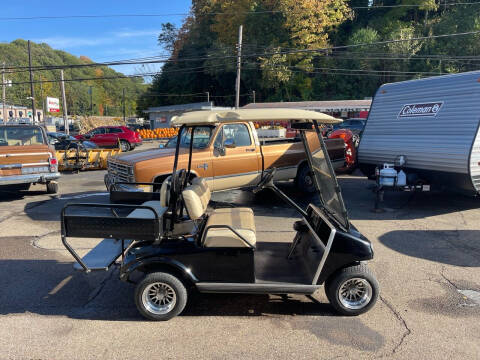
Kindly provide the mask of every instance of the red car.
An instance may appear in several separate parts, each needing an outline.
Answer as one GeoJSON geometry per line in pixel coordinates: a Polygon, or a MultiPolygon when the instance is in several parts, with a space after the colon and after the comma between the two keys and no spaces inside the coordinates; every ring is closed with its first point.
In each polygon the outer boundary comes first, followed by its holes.
{"type": "Polygon", "coordinates": [[[140,135],[125,126],[102,126],[94,129],[83,135],[76,135],[75,138],[82,140],[87,140],[96,144],[100,147],[111,147],[120,145],[122,152],[127,152],[142,144],[142,139],[140,135]]]}

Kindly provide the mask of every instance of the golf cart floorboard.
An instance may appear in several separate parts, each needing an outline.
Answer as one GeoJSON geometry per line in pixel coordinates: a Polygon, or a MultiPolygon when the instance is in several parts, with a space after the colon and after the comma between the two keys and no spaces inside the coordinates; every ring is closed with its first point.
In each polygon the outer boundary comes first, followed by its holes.
{"type": "Polygon", "coordinates": [[[291,243],[277,242],[258,242],[254,257],[255,257],[255,273],[256,283],[288,283],[300,285],[312,285],[311,278],[305,271],[305,269],[301,262],[301,258],[293,256],[291,259],[287,259],[291,243]]]}
{"type": "MultiPolygon", "coordinates": [[[[86,254],[82,259],[82,260],[91,271],[107,271],[109,268],[122,253],[122,240],[110,239],[107,238],[103,240],[95,247],[86,254]]],[[[74,269],[80,271],[84,271],[84,268],[78,263],[74,263],[74,269]]],[[[125,239],[124,244],[125,247],[129,245],[131,241],[125,239]]]]}

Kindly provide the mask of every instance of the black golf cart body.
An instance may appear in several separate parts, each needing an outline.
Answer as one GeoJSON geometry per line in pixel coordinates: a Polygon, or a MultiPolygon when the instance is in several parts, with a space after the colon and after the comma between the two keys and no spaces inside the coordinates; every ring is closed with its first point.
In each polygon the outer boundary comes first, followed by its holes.
{"type": "MultiPolygon", "coordinates": [[[[340,121],[322,113],[301,110],[283,109],[243,109],[223,112],[207,111],[191,112],[172,119],[172,123],[181,127],[178,137],[184,132],[190,133],[192,145],[197,126],[222,122],[290,120],[293,128],[300,129],[315,186],[319,189],[320,207],[310,204],[306,210],[302,209],[272,184],[274,170],[265,173],[257,189],[270,188],[302,214],[302,219],[293,224],[296,234],[292,242],[257,242],[253,210],[246,208],[209,208],[210,191],[204,179],[190,177],[191,149],[188,169],[177,169],[179,146],[177,141],[176,156],[172,176],[161,185],[160,199],[137,204],[67,204],[62,211],[62,242],[77,261],[74,268],[87,272],[107,269],[120,258],[120,280],[134,282],[139,274],[148,274],[137,287],[136,301],[141,313],[150,319],[166,320],[181,312],[187,295],[175,289],[185,287],[203,292],[226,293],[251,293],[274,294],[289,293],[312,294],[324,283],[335,283],[328,299],[333,303],[342,291],[348,297],[354,297],[354,286],[340,289],[337,279],[349,275],[341,273],[348,269],[357,277],[351,278],[366,290],[362,305],[344,308],[334,305],[342,314],[353,315],[366,311],[373,305],[378,294],[378,284],[362,263],[373,258],[372,244],[350,225],[340,190],[321,135],[320,124],[340,121]],[[82,259],[67,241],[68,237],[106,238],[82,259]],[[316,131],[322,147],[312,152],[304,131],[316,131]],[[164,309],[169,298],[175,300],[167,313],[149,312],[156,304],[164,309]],[[99,215],[87,215],[81,210],[90,212],[98,207],[99,215]],[[179,306],[178,312],[171,310],[179,306]]],[[[225,147],[235,146],[225,143],[225,147]]]]}

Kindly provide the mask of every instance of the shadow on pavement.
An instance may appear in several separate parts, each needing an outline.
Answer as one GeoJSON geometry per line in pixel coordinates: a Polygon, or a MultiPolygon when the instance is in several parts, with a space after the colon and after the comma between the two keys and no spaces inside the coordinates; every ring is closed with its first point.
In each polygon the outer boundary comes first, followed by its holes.
{"type": "Polygon", "coordinates": [[[428,230],[407,230],[403,231],[392,231],[380,236],[379,241],[386,246],[402,254],[445,264],[464,267],[480,267],[480,243],[478,240],[480,237],[480,230],[440,230],[436,231],[428,230]]]}

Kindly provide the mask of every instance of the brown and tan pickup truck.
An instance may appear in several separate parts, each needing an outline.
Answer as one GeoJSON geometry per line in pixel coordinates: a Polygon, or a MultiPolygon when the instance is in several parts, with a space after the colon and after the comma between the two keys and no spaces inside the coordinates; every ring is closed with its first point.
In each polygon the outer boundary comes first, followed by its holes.
{"type": "MultiPolygon", "coordinates": [[[[295,179],[298,187],[309,192],[313,187],[307,165],[303,145],[300,139],[284,139],[260,142],[252,122],[240,122],[212,126],[204,126],[196,128],[193,142],[192,171],[195,175],[206,179],[212,191],[251,187],[259,183],[264,170],[275,167],[277,171],[275,177],[276,181],[295,179]]],[[[108,190],[113,183],[126,182],[152,182],[160,184],[170,175],[173,164],[177,137],[169,141],[164,148],[150,150],[120,155],[109,160],[108,167],[108,173],[105,177],[105,183],[108,190]]],[[[330,158],[334,167],[340,167],[344,165],[345,157],[345,145],[343,139],[330,139],[325,140],[330,158]]],[[[186,168],[188,164],[188,157],[191,134],[184,134],[181,139],[181,149],[178,168],[186,168]]],[[[128,186],[124,186],[124,190],[135,190],[128,186]]]]}
{"type": "Polygon", "coordinates": [[[4,189],[15,190],[28,190],[31,184],[40,183],[46,185],[47,193],[56,193],[58,190],[58,184],[56,181],[60,176],[56,159],[54,149],[49,146],[46,134],[43,128],[36,125],[16,124],[14,125],[0,125],[0,190],[4,189]]]}

